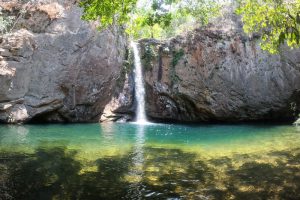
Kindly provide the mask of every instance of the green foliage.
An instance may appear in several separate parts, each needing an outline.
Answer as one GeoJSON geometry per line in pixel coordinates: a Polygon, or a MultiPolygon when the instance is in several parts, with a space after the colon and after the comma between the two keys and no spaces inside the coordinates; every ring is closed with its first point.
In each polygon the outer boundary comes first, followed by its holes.
{"type": "Polygon", "coordinates": [[[262,34],[262,49],[269,51],[271,53],[278,53],[279,46],[284,43],[293,48],[300,46],[300,0],[241,0],[237,13],[242,15],[242,19],[244,23],[244,28],[245,32],[250,33],[258,32],[258,33],[262,34]]]}
{"type": "Polygon", "coordinates": [[[217,4],[215,0],[184,0],[174,6],[176,9],[174,13],[173,12],[173,17],[171,23],[172,24],[164,29],[164,33],[161,38],[167,38],[186,32],[198,27],[206,25],[209,21],[211,19],[219,15],[220,8],[221,8],[219,4],[217,4]]]}
{"type": "Polygon", "coordinates": [[[170,71],[170,78],[172,82],[172,84],[176,83],[181,80],[176,73],[176,69],[175,68],[178,63],[184,55],[184,51],[185,50],[181,49],[178,51],[173,51],[173,57],[171,62],[170,71]]]}
{"type": "Polygon", "coordinates": [[[126,75],[127,75],[132,71],[134,64],[133,57],[133,53],[131,49],[126,49],[125,55],[125,59],[123,63],[123,67],[122,67],[120,75],[117,80],[116,82],[117,84],[117,88],[122,88],[124,85],[124,83],[126,79],[126,75]]]}
{"type": "Polygon", "coordinates": [[[2,10],[1,6],[0,8],[0,33],[4,34],[5,33],[9,32],[10,28],[13,24],[15,18],[12,16],[4,16],[2,10]]]}
{"type": "Polygon", "coordinates": [[[134,63],[133,59],[134,61],[133,57],[133,53],[131,49],[126,49],[125,58],[127,59],[125,60],[123,65],[125,70],[125,74],[126,73],[132,72],[131,71],[133,68],[134,63]]]}
{"type": "Polygon", "coordinates": [[[130,19],[130,15],[129,15],[133,10],[136,5],[137,1],[138,0],[83,0],[80,2],[80,6],[84,8],[84,13],[82,17],[85,20],[100,20],[100,24],[99,28],[106,28],[116,23],[117,24],[121,25],[126,23],[131,20],[130,19]]]}
{"type": "Polygon", "coordinates": [[[9,13],[14,16],[10,16],[9,14],[5,14],[2,12],[2,8],[0,6],[0,33],[4,34],[7,33],[11,32],[16,26],[19,20],[24,17],[27,12],[28,7],[27,9],[26,6],[32,1],[24,0],[22,2],[22,3],[26,3],[24,7],[16,12],[15,10],[14,13],[9,13]]]}
{"type": "Polygon", "coordinates": [[[100,24],[99,29],[106,28],[114,24],[119,25],[126,25],[126,32],[134,38],[136,39],[141,38],[165,38],[173,36],[179,33],[200,25],[206,24],[210,18],[217,15],[218,11],[218,7],[214,0],[152,0],[150,1],[140,0],[137,6],[138,0],[82,0],[80,4],[84,9],[84,15],[81,17],[86,20],[99,20],[100,24]],[[183,25],[189,23],[188,27],[183,25]]]}
{"type": "Polygon", "coordinates": [[[148,38],[156,38],[161,37],[162,33],[163,35],[163,30],[171,25],[171,22],[173,18],[172,13],[170,9],[172,5],[173,1],[172,0],[168,1],[158,0],[152,0],[150,5],[147,6],[146,4],[142,6],[135,9],[135,13],[132,15],[132,19],[131,23],[127,25],[128,29],[127,29],[129,34],[131,35],[135,38],[147,37],[148,38]]]}
{"type": "Polygon", "coordinates": [[[172,37],[179,34],[200,26],[205,25],[209,22],[209,19],[214,17],[218,15],[220,7],[216,4],[214,0],[172,0],[168,1],[158,0],[153,0],[151,6],[144,5],[137,9],[132,22],[128,27],[129,32],[128,33],[137,39],[140,38],[158,38],[162,39],[172,37]]]}
{"type": "Polygon", "coordinates": [[[152,62],[155,58],[157,56],[154,49],[153,45],[146,44],[144,49],[144,53],[142,57],[142,59],[143,65],[147,71],[151,70],[152,66],[152,62]]]}
{"type": "Polygon", "coordinates": [[[175,67],[178,63],[180,59],[184,56],[184,51],[185,50],[181,49],[178,51],[174,51],[173,54],[173,58],[171,63],[172,67],[175,67]]]}
{"type": "Polygon", "coordinates": [[[200,24],[200,25],[204,25],[208,23],[211,18],[216,16],[219,14],[220,6],[217,2],[216,0],[183,0],[185,1],[181,1],[181,3],[177,6],[179,7],[178,12],[179,17],[181,17],[192,16],[196,22],[200,24]]]}

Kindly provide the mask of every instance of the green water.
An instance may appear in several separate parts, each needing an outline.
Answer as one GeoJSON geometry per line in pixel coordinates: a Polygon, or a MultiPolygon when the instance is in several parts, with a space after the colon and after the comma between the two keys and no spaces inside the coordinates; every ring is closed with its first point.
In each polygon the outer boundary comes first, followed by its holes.
{"type": "Polygon", "coordinates": [[[257,125],[207,125],[195,126],[156,124],[143,126],[134,124],[114,124],[32,125],[16,126],[0,125],[0,199],[112,199],[252,199],[300,199],[300,129],[292,126],[257,125]]]}

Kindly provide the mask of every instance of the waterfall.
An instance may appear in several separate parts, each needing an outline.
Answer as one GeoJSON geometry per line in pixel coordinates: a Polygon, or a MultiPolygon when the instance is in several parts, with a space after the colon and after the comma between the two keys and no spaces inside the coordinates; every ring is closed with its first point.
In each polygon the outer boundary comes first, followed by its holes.
{"type": "Polygon", "coordinates": [[[144,86],[142,69],[141,60],[140,58],[138,44],[134,42],[131,42],[131,46],[133,50],[134,55],[135,75],[135,98],[137,103],[136,118],[136,122],[139,123],[147,123],[147,120],[145,112],[145,90],[144,86]]]}

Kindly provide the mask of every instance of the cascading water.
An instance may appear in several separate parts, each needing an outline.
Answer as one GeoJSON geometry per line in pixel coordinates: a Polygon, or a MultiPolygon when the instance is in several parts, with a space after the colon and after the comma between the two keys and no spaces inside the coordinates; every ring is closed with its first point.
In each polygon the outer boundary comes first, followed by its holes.
{"type": "Polygon", "coordinates": [[[143,79],[142,69],[141,60],[140,58],[138,44],[132,41],[131,44],[131,46],[133,50],[134,55],[135,75],[135,98],[137,102],[136,118],[136,122],[139,123],[147,123],[147,120],[145,112],[145,91],[143,79]]]}

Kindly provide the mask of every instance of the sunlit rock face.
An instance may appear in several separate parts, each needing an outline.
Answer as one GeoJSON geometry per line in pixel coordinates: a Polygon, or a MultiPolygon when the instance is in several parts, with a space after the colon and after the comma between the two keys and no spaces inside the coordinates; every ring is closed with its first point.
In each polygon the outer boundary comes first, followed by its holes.
{"type": "MultiPolygon", "coordinates": [[[[264,120],[293,120],[295,113],[299,112],[300,104],[300,51],[282,48],[280,55],[273,55],[261,50],[259,36],[255,35],[250,37],[244,34],[238,17],[232,14],[227,14],[224,18],[204,28],[195,30],[184,35],[164,41],[145,39],[140,41],[141,55],[144,68],[146,91],[146,115],[153,120],[189,122],[214,121],[225,121],[230,122],[264,120]]],[[[121,101],[118,108],[124,107],[121,101]]]]}
{"type": "Polygon", "coordinates": [[[283,48],[281,55],[271,55],[261,50],[259,46],[259,39],[250,38],[238,32],[232,31],[228,32],[208,28],[192,32],[183,37],[177,37],[165,42],[146,40],[142,41],[144,48],[144,57],[152,57],[144,62],[147,67],[145,74],[147,86],[147,114],[154,119],[185,121],[189,122],[204,121],[233,121],[286,119],[292,118],[299,103],[300,75],[300,51],[289,51],[283,48]]]}
{"type": "Polygon", "coordinates": [[[98,121],[105,106],[111,98],[121,71],[126,44],[126,40],[121,29],[114,28],[100,32],[97,29],[97,23],[90,23],[82,21],[80,17],[82,13],[75,0],[45,0],[34,1],[34,4],[16,0],[14,1],[1,1],[0,5],[3,9],[5,14],[13,15],[23,8],[28,11],[24,16],[18,20],[12,33],[0,36],[0,121],[13,123],[31,121],[69,121],[73,122],[84,121],[98,121]]]}

